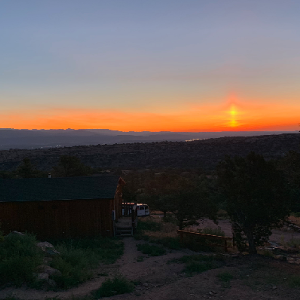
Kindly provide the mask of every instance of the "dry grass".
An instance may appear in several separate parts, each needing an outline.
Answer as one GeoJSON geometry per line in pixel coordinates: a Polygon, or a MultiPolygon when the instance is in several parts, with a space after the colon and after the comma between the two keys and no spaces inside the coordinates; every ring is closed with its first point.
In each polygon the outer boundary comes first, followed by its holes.
{"type": "Polygon", "coordinates": [[[151,231],[145,230],[145,234],[152,237],[162,238],[163,237],[175,237],[177,236],[177,232],[178,226],[173,223],[165,222],[164,223],[163,218],[155,216],[150,216],[142,219],[146,221],[149,220],[154,221],[161,224],[161,226],[162,226],[160,231],[151,231]]]}
{"type": "Polygon", "coordinates": [[[135,239],[143,239],[151,242],[160,244],[171,249],[179,249],[180,245],[179,238],[177,232],[177,226],[173,223],[168,222],[164,222],[162,217],[157,216],[148,216],[150,217],[142,218],[139,222],[137,231],[135,235],[135,239]],[[153,226],[157,223],[158,226],[153,226]],[[156,230],[157,227],[160,230],[156,230]]]}
{"type": "Polygon", "coordinates": [[[177,232],[178,226],[174,225],[176,224],[165,222],[163,222],[163,218],[158,217],[154,216],[155,217],[150,216],[142,219],[145,220],[149,220],[157,222],[161,224],[162,226],[161,230],[159,231],[144,231],[144,233],[150,237],[157,238],[173,237],[177,237],[177,232]]]}

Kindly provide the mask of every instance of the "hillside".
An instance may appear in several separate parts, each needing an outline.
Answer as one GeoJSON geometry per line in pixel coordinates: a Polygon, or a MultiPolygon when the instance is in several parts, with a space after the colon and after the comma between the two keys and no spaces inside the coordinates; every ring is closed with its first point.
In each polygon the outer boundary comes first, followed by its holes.
{"type": "Polygon", "coordinates": [[[208,170],[213,169],[219,161],[223,159],[225,155],[239,155],[243,156],[247,154],[251,151],[264,155],[266,159],[270,159],[282,157],[286,153],[291,150],[300,151],[300,134],[290,134],[238,137],[226,137],[192,141],[190,142],[163,142],[141,143],[133,143],[106,145],[79,146],[44,149],[13,149],[0,151],[0,170],[14,170],[26,156],[27,156],[38,169],[50,171],[53,166],[57,164],[58,160],[61,155],[71,155],[79,157],[83,163],[93,167],[97,167],[105,169],[136,169],[155,168],[155,169],[168,167],[175,168],[202,168],[208,170]]]}
{"type": "Polygon", "coordinates": [[[296,133],[292,131],[244,131],[198,132],[170,132],[166,131],[156,132],[151,132],[147,131],[137,132],[133,131],[127,132],[105,129],[65,129],[37,130],[0,128],[0,150],[19,149],[55,148],[68,147],[83,145],[115,144],[130,143],[171,141],[176,142],[183,142],[187,140],[200,139],[217,138],[227,136],[256,136],[276,134],[283,134],[296,133]]]}

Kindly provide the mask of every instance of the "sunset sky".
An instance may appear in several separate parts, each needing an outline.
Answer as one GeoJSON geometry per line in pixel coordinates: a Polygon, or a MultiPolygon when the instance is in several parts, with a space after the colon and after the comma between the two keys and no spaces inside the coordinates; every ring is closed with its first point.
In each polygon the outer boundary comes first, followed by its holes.
{"type": "Polygon", "coordinates": [[[0,0],[0,128],[54,129],[61,128],[102,128],[126,131],[184,131],[299,130],[300,114],[300,0],[123,0],[0,0]]]}

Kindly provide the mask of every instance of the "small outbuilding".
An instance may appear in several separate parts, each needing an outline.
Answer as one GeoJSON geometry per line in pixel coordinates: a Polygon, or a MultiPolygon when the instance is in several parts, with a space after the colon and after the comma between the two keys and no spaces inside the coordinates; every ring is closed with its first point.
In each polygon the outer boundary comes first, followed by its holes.
{"type": "Polygon", "coordinates": [[[122,188],[124,181],[120,177],[112,175],[104,175],[102,176],[59,178],[39,178],[17,179],[0,179],[0,229],[6,234],[12,231],[28,232],[36,235],[38,239],[51,238],[90,237],[99,235],[106,236],[114,236],[114,221],[116,221],[122,216],[122,188]]]}

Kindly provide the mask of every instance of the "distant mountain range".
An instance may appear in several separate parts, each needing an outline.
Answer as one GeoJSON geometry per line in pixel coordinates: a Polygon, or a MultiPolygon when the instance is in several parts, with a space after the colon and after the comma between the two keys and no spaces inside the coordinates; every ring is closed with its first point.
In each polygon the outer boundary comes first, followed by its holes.
{"type": "Polygon", "coordinates": [[[35,167],[41,170],[49,172],[58,162],[61,155],[69,155],[78,157],[83,163],[94,168],[100,168],[103,170],[130,170],[153,169],[159,170],[167,168],[174,168],[186,170],[197,168],[205,170],[213,170],[220,160],[222,160],[227,155],[236,156],[234,155],[244,156],[253,151],[262,155],[267,159],[278,159],[282,157],[292,150],[300,152],[300,133],[294,133],[292,134],[278,134],[255,136],[249,136],[210,138],[187,142],[181,141],[177,142],[171,141],[166,141],[147,143],[131,143],[81,146],[35,149],[20,149],[0,150],[0,170],[13,171],[22,163],[23,158],[29,158],[35,167]]]}
{"type": "Polygon", "coordinates": [[[298,131],[235,131],[213,132],[167,132],[169,131],[153,132],[146,131],[140,132],[135,132],[133,131],[125,132],[106,129],[81,129],[77,130],[71,129],[36,130],[0,128],[0,150],[15,149],[30,149],[47,148],[70,147],[70,146],[116,144],[147,142],[174,141],[201,140],[211,138],[242,136],[250,136],[273,135],[288,133],[295,133],[298,131]]]}

